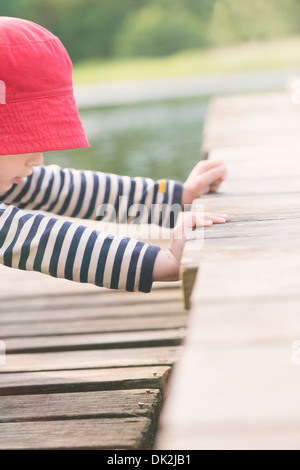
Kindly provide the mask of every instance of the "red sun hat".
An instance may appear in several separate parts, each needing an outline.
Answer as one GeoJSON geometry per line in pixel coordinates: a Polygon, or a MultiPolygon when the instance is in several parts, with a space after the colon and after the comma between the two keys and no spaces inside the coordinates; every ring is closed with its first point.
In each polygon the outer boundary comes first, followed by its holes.
{"type": "Polygon", "coordinates": [[[32,22],[18,18],[6,17],[0,17],[0,155],[8,155],[33,153],[84,147],[90,147],[82,126],[73,93],[72,72],[72,63],[66,50],[58,38],[44,28],[32,22]]]}

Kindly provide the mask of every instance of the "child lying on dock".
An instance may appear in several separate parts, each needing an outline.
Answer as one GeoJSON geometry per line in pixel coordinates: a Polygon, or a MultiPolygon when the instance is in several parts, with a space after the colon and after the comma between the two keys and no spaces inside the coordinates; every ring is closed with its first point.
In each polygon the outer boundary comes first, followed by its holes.
{"type": "Polygon", "coordinates": [[[187,212],[183,214],[182,222],[175,226],[179,211],[191,204],[193,200],[210,191],[216,191],[226,176],[226,170],[222,162],[199,162],[191,172],[185,183],[169,180],[155,180],[139,177],[133,178],[98,172],[70,169],[63,169],[56,165],[44,166],[42,152],[77,148],[89,146],[73,96],[72,73],[72,63],[65,49],[57,37],[37,24],[17,18],[0,17],[0,193],[0,263],[12,268],[37,271],[52,276],[119,290],[149,292],[154,281],[174,281],[179,279],[179,266],[187,234],[197,227],[226,222],[227,215],[187,212]],[[167,227],[174,228],[168,250],[127,237],[119,237],[56,217],[46,216],[39,210],[63,216],[104,221],[103,210],[108,203],[114,206],[118,222],[126,222],[132,214],[131,208],[136,205],[145,209],[143,215],[145,222],[167,227]]]}

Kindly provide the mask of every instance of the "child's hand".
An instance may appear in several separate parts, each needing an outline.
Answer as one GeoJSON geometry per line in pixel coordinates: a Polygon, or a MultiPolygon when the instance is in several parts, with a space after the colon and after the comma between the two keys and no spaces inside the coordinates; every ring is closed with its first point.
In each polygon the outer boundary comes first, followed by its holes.
{"type": "Polygon", "coordinates": [[[153,274],[153,281],[174,281],[179,280],[179,269],[185,243],[189,234],[198,227],[203,227],[210,226],[217,223],[225,223],[228,219],[227,215],[204,213],[202,214],[194,212],[186,212],[183,216],[181,223],[174,228],[169,249],[165,251],[161,250],[158,254],[154,265],[153,274]]]}
{"type": "Polygon", "coordinates": [[[225,180],[227,173],[226,167],[223,162],[217,161],[212,161],[207,160],[198,162],[191,172],[189,176],[183,185],[182,204],[183,209],[185,204],[191,204],[193,200],[200,197],[200,196],[209,192],[215,192],[223,181],[225,180]]]}

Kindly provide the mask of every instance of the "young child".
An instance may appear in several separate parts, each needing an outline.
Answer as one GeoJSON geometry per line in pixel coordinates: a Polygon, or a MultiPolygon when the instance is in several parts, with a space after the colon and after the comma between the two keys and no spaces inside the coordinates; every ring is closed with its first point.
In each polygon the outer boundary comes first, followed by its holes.
{"type": "Polygon", "coordinates": [[[121,176],[96,172],[61,168],[55,165],[44,166],[42,152],[89,146],[73,96],[72,75],[72,63],[65,49],[58,38],[42,27],[29,21],[16,18],[0,17],[0,80],[1,88],[0,111],[0,263],[10,267],[25,270],[33,270],[56,277],[120,290],[150,292],[153,281],[173,281],[179,279],[179,265],[187,234],[198,226],[204,226],[227,221],[227,215],[185,213],[181,223],[174,228],[168,251],[135,239],[115,236],[64,220],[38,213],[44,211],[61,216],[98,220],[104,220],[102,208],[108,203],[114,206],[118,221],[125,222],[129,219],[130,208],[136,204],[146,208],[146,222],[173,228],[179,212],[174,211],[174,205],[182,209],[204,193],[216,190],[226,176],[226,170],[222,162],[199,162],[192,171],[185,183],[169,180],[154,181],[148,178],[121,176]],[[159,211],[151,211],[152,205],[164,209],[163,214],[159,211]],[[127,201],[125,205],[119,204],[120,196],[127,201]]]}

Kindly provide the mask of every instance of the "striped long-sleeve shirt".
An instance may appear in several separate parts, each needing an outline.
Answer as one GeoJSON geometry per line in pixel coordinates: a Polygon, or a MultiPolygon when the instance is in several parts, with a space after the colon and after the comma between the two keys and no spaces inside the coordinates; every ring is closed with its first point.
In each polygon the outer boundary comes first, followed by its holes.
{"type": "Polygon", "coordinates": [[[180,210],[182,194],[182,183],[170,180],[154,181],[148,178],[139,177],[133,178],[105,173],[61,168],[55,165],[48,166],[34,167],[32,175],[26,178],[18,185],[14,185],[5,193],[0,193],[0,263],[13,268],[36,271],[56,277],[120,290],[150,292],[152,285],[152,276],[154,263],[160,247],[127,237],[115,236],[66,220],[62,217],[52,217],[39,212],[47,212],[62,216],[95,220],[127,222],[137,215],[135,222],[142,223],[150,223],[173,228],[180,210]]]}

